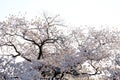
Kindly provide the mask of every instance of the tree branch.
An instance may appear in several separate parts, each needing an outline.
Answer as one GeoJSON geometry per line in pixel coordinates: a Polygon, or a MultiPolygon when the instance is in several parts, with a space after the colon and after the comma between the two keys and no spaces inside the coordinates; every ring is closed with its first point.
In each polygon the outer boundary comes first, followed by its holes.
{"type": "Polygon", "coordinates": [[[26,60],[30,62],[31,62],[31,60],[22,55],[17,49],[15,45],[11,42],[8,43],[10,44],[6,44],[0,45],[1,46],[9,46],[13,47],[16,53],[19,53],[17,55],[11,54],[11,56],[15,58],[16,57],[20,56],[26,60]]]}

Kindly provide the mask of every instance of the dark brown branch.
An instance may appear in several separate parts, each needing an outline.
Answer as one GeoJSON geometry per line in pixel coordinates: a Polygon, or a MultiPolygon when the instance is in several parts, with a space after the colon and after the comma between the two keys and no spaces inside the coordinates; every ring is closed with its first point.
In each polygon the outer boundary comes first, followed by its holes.
{"type": "MultiPolygon", "coordinates": [[[[44,40],[40,42],[42,43],[38,43],[31,39],[25,37],[25,33],[22,34],[24,35],[14,34],[14,35],[8,34],[6,35],[15,36],[15,35],[20,37],[21,37],[25,40],[30,42],[37,46],[39,49],[37,60],[38,58],[38,60],[42,57],[43,53],[43,46],[48,43],[53,43],[58,42],[56,41],[60,39],[61,42],[62,40],[62,38],[61,37],[55,38],[57,39],[51,38],[52,39],[48,38],[44,40]]],[[[13,46],[15,50],[15,51],[19,54],[12,57],[15,57],[21,55],[21,54],[18,50],[17,52],[17,48],[12,44],[8,46],[13,46]]],[[[27,58],[23,57],[23,58],[27,60],[27,58]]],[[[28,61],[29,61],[29,60],[28,59],[28,61]]]]}
{"type": "Polygon", "coordinates": [[[91,65],[95,70],[95,73],[89,75],[93,75],[100,74],[102,72],[98,73],[99,71],[99,69],[98,71],[99,67],[96,68],[92,63],[93,60],[92,59],[90,63],[91,65]]]}
{"type": "Polygon", "coordinates": [[[11,41],[10,43],[11,44],[7,46],[12,46],[16,52],[17,53],[19,53],[17,55],[13,55],[12,57],[16,57],[21,55],[21,54],[17,49],[14,44],[13,45],[11,41]]]}
{"type": "Polygon", "coordinates": [[[53,39],[49,39],[49,38],[42,41],[40,44],[36,42],[33,40],[26,38],[25,35],[20,35],[16,34],[16,36],[19,36],[23,38],[24,40],[32,42],[34,45],[38,46],[39,50],[38,55],[38,59],[37,57],[38,61],[42,56],[43,54],[43,50],[42,52],[43,49],[43,46],[47,43],[54,43],[59,39],[61,38],[53,39]]]}
{"type": "Polygon", "coordinates": [[[13,47],[16,53],[19,53],[16,55],[11,54],[11,56],[15,58],[16,57],[20,56],[26,60],[30,62],[31,62],[31,60],[22,55],[17,49],[15,45],[11,42],[8,43],[10,44],[6,44],[0,45],[1,46],[9,46],[13,47]]]}
{"type": "Polygon", "coordinates": [[[37,45],[39,48],[39,54],[37,59],[39,60],[43,54],[43,50],[42,52],[43,46],[47,43],[53,43],[57,41],[59,39],[45,39],[45,40],[41,42],[41,45],[37,44],[37,45]]]}

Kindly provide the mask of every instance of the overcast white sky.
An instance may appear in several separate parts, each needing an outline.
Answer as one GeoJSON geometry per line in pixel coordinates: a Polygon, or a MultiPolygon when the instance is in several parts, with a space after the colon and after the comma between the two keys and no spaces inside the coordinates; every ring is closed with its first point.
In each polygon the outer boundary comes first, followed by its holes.
{"type": "Polygon", "coordinates": [[[37,15],[39,16],[43,11],[47,12],[51,14],[60,14],[61,18],[65,20],[66,23],[70,23],[70,24],[78,26],[81,25],[102,25],[106,24],[111,25],[119,25],[120,23],[120,0],[0,0],[0,20],[2,19],[9,14],[18,14],[18,12],[23,12],[21,13],[27,12],[27,14],[29,17],[37,15]]]}

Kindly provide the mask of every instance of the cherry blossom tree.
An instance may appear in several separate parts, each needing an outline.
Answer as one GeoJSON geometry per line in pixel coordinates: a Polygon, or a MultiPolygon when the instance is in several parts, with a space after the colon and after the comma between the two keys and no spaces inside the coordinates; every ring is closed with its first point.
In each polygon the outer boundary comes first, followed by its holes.
{"type": "MultiPolygon", "coordinates": [[[[86,32],[82,29],[80,28],[76,30],[73,30],[73,34],[72,34],[74,38],[74,40],[72,40],[77,42],[74,42],[77,46],[78,53],[77,54],[81,57],[79,58],[84,57],[85,61],[83,61],[89,63],[89,67],[90,65],[93,69],[93,73],[90,73],[85,71],[84,75],[85,74],[86,74],[90,76],[103,74],[106,73],[107,70],[112,77],[111,79],[114,78],[118,79],[114,76],[119,76],[119,68],[120,70],[119,63],[119,58],[116,58],[116,56],[119,57],[116,55],[119,55],[119,49],[120,37],[119,32],[120,34],[119,30],[110,29],[108,28],[104,28],[97,30],[94,28],[88,28],[88,30],[86,32]],[[116,70],[113,69],[117,66],[116,70]],[[111,71],[114,72],[116,72],[114,73],[111,73],[111,71]],[[116,66],[116,62],[118,62],[117,64],[116,66]],[[117,70],[117,74],[114,74],[116,73],[117,70]]],[[[105,75],[107,78],[108,79],[107,75],[105,75]]]]}
{"type": "Polygon", "coordinates": [[[93,78],[91,77],[96,77],[104,80],[108,79],[112,80],[119,79],[120,71],[120,48],[120,34],[119,30],[104,28],[97,30],[93,27],[89,28],[84,27],[84,28],[81,27],[74,30],[69,31],[69,34],[66,35],[64,30],[61,29],[66,28],[68,28],[59,20],[58,16],[52,17],[50,17],[44,14],[43,17],[35,17],[37,18],[31,20],[27,20],[25,17],[17,16],[12,15],[9,17],[4,21],[0,22],[0,66],[0,78],[4,80],[39,80],[40,78],[53,79],[60,79],[62,80],[67,79],[69,80],[70,77],[74,79],[75,78],[79,80],[81,79],[84,80],[88,79],[88,80],[93,78]],[[23,59],[23,61],[16,62],[20,59],[23,59]]]}

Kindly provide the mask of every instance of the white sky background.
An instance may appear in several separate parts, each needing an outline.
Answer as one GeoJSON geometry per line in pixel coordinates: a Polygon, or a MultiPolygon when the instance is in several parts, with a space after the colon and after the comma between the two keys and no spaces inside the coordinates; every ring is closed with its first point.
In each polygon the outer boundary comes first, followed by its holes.
{"type": "Polygon", "coordinates": [[[111,25],[117,25],[117,27],[120,23],[120,0],[0,0],[0,20],[2,20],[2,19],[10,14],[18,14],[18,12],[22,12],[23,13],[27,12],[27,16],[30,17],[36,16],[40,16],[42,12],[47,12],[48,14],[52,14],[57,15],[55,14],[60,14],[60,16],[65,22],[66,23],[74,26],[87,25],[106,25],[104,24],[111,25]]]}

